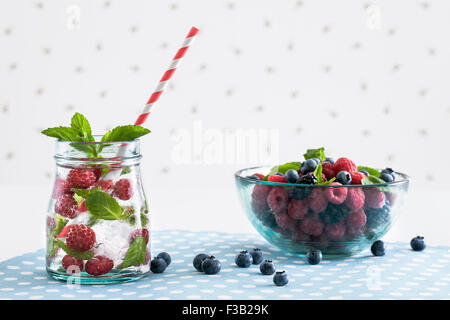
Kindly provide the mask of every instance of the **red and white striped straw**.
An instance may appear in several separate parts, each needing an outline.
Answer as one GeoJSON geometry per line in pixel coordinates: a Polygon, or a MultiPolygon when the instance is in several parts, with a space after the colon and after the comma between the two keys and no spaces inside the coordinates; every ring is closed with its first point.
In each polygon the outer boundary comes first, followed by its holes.
{"type": "MultiPolygon", "coordinates": [[[[141,125],[145,122],[149,115],[151,110],[155,104],[159,99],[168,83],[172,77],[179,64],[181,60],[184,56],[189,48],[193,40],[200,30],[193,26],[185,38],[183,43],[173,58],[169,67],[165,72],[154,91],[151,95],[144,108],[141,114],[140,114],[135,122],[135,125],[141,125]]],[[[116,169],[111,169],[101,180],[111,180],[117,178],[121,171],[116,169]]],[[[126,145],[122,145],[119,149],[117,156],[120,157],[124,155],[126,149],[126,145]]]]}
{"type": "Polygon", "coordinates": [[[172,77],[181,60],[184,56],[189,48],[192,41],[199,31],[196,27],[192,27],[190,30],[183,43],[173,58],[169,67],[165,72],[154,91],[147,102],[143,111],[139,116],[135,122],[135,125],[142,125],[146,120],[151,110],[154,105],[158,100],[163,92],[168,83],[172,77]]]}

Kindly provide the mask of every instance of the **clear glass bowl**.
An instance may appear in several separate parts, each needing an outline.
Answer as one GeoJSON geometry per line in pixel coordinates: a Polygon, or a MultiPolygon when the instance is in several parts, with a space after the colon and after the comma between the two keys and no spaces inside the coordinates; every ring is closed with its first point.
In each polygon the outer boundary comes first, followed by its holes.
{"type": "Polygon", "coordinates": [[[407,175],[396,172],[396,181],[391,183],[364,185],[348,185],[344,186],[326,185],[308,185],[270,182],[251,179],[250,176],[256,173],[267,174],[271,167],[256,167],[239,170],[235,175],[235,179],[239,197],[248,218],[259,233],[269,242],[285,252],[302,257],[312,248],[320,249],[326,258],[330,259],[353,255],[370,247],[372,243],[385,235],[399,215],[407,194],[410,180],[407,175]]]}

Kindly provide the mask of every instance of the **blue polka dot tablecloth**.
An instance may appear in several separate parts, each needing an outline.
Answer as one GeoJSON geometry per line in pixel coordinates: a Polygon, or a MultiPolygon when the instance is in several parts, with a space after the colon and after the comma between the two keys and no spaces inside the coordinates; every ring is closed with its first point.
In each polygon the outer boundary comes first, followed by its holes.
{"type": "Polygon", "coordinates": [[[306,265],[304,259],[287,255],[269,244],[256,234],[233,234],[213,232],[193,232],[176,230],[152,232],[152,253],[167,251],[172,255],[172,263],[163,274],[151,274],[137,281],[110,285],[87,285],[75,286],[50,278],[45,271],[44,249],[16,257],[0,263],[0,299],[180,299],[372,299],[450,299],[450,247],[428,247],[422,252],[412,252],[408,243],[388,243],[388,253],[382,257],[374,257],[368,251],[353,257],[337,260],[326,260],[317,265],[306,265]],[[266,259],[272,259],[278,270],[286,270],[290,282],[284,287],[275,287],[271,276],[264,276],[259,271],[259,267],[241,268],[234,265],[234,257],[242,249],[250,250],[257,247],[262,250],[266,259]],[[193,256],[202,252],[212,254],[221,261],[222,271],[214,276],[196,272],[192,265],[193,256]]]}

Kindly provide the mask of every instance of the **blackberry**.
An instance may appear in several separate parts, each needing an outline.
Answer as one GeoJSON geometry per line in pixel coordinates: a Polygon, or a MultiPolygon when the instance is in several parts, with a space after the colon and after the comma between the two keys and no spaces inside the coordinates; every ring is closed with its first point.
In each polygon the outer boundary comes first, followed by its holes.
{"type": "Polygon", "coordinates": [[[308,173],[301,177],[297,180],[297,184],[309,184],[313,185],[317,184],[317,177],[312,173],[308,173]]]}
{"type": "Polygon", "coordinates": [[[350,213],[351,211],[344,205],[338,205],[330,203],[328,203],[326,210],[320,213],[319,212],[319,217],[326,223],[334,223],[339,222],[345,220],[350,213]]]}
{"type": "Polygon", "coordinates": [[[384,228],[384,227],[388,226],[391,220],[390,213],[390,208],[388,204],[385,204],[383,207],[375,209],[376,208],[369,208],[365,209],[365,211],[367,218],[366,226],[370,229],[384,228]]]}

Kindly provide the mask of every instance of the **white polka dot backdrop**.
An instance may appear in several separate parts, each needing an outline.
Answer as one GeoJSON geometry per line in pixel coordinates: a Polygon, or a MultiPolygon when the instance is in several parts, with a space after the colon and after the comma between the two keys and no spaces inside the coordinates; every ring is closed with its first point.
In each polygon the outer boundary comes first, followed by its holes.
{"type": "MultiPolygon", "coordinates": [[[[215,275],[207,275],[196,271],[192,265],[192,259],[179,259],[190,252],[196,245],[192,243],[196,237],[184,237],[182,232],[158,231],[151,236],[165,239],[170,244],[181,238],[187,249],[180,249],[172,254],[172,263],[163,274],[149,274],[138,281],[112,285],[86,285],[76,288],[69,286],[64,282],[55,281],[47,276],[42,265],[43,250],[23,255],[0,263],[0,299],[164,299],[309,299],[313,298],[326,299],[415,299],[419,298],[440,299],[449,299],[450,265],[448,261],[441,262],[438,272],[421,272],[435,265],[438,258],[450,252],[448,247],[427,247],[430,257],[413,269],[405,271],[403,266],[408,265],[423,256],[426,252],[415,252],[408,248],[409,243],[390,243],[389,250],[384,257],[374,257],[368,252],[364,252],[352,258],[346,259],[344,263],[339,260],[324,260],[328,264],[310,265],[300,262],[302,258],[286,255],[282,255],[271,246],[261,242],[257,235],[243,238],[246,241],[236,241],[225,248],[216,248],[216,257],[222,262],[222,271],[215,275]],[[284,287],[276,287],[273,283],[272,276],[264,276],[259,271],[259,266],[253,265],[248,268],[238,268],[231,259],[223,259],[231,252],[235,255],[240,249],[260,247],[266,259],[279,258],[275,265],[277,270],[286,270],[290,282],[284,287]],[[403,258],[388,268],[382,266],[396,253],[401,253],[403,258]],[[372,278],[364,261],[372,261],[371,266],[378,268],[379,272],[372,278]]],[[[222,233],[207,235],[199,233],[205,241],[215,241],[228,238],[230,234],[222,233]]],[[[160,246],[155,244],[153,253],[161,251],[160,246]]]]}

